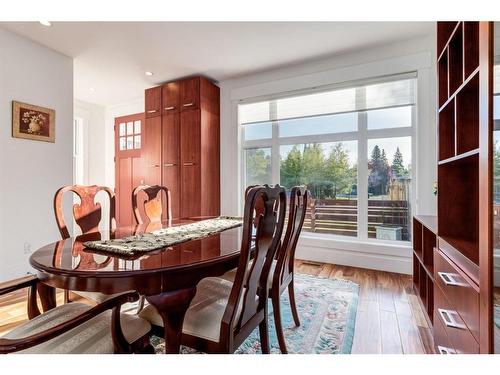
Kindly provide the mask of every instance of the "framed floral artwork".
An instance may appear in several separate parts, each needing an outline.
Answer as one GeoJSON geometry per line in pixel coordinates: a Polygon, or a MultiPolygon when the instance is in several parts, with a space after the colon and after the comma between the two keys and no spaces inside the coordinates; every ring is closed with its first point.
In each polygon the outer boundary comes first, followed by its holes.
{"type": "Polygon", "coordinates": [[[55,110],[50,109],[24,103],[13,101],[12,114],[12,137],[35,140],[55,143],[55,110]]]}

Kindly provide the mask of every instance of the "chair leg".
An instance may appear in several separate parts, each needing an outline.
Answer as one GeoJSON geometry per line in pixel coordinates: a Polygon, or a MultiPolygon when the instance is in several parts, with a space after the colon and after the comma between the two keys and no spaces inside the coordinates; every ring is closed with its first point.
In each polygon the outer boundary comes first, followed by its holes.
{"type": "Polygon", "coordinates": [[[267,315],[264,320],[259,324],[259,330],[261,345],[262,353],[265,354],[270,354],[269,337],[268,326],[267,315]]]}
{"type": "Polygon", "coordinates": [[[71,302],[69,298],[69,290],[64,290],[64,304],[66,304],[70,302],[71,302]]]}
{"type": "Polygon", "coordinates": [[[294,282],[293,278],[288,286],[288,288],[289,298],[291,310],[295,324],[296,326],[300,326],[300,322],[296,305],[294,289],[294,282]]]}
{"type": "Polygon", "coordinates": [[[284,336],[281,318],[280,301],[280,297],[279,293],[273,293],[271,297],[272,302],[274,319],[276,331],[280,349],[283,354],[287,354],[286,342],[284,336]]]}

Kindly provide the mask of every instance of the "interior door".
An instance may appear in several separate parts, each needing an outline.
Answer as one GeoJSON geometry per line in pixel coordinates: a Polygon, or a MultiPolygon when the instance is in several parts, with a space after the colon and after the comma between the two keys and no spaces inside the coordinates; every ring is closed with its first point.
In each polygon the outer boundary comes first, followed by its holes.
{"type": "Polygon", "coordinates": [[[141,155],[143,142],[143,125],[145,120],[144,113],[115,118],[115,170],[116,214],[117,222],[118,226],[126,226],[136,224],[133,216],[131,198],[134,187],[145,182],[144,180],[141,155]]]}

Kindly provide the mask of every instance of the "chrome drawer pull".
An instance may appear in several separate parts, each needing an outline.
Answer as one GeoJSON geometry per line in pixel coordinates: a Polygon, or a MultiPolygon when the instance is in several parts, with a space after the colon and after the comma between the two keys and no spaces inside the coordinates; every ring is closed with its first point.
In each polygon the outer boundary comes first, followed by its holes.
{"type": "Polygon", "coordinates": [[[152,164],[151,167],[154,168],[158,168],[161,166],[158,164],[152,164]]]}
{"type": "Polygon", "coordinates": [[[148,110],[147,113],[150,114],[155,113],[158,111],[156,110],[148,110]]]}
{"type": "Polygon", "coordinates": [[[184,104],[182,105],[185,107],[193,106],[195,104],[193,102],[184,104]]]}
{"type": "Polygon", "coordinates": [[[169,107],[165,107],[164,109],[167,111],[173,110],[176,108],[173,106],[169,107]]]}
{"type": "Polygon", "coordinates": [[[178,165],[174,163],[166,163],[165,162],[164,167],[172,167],[178,165]]]}
{"type": "Polygon", "coordinates": [[[196,165],[192,162],[188,162],[190,163],[183,163],[184,166],[192,166],[196,165]]]}
{"type": "Polygon", "coordinates": [[[437,347],[439,354],[456,354],[456,351],[453,349],[441,346],[437,346],[437,347]]]}
{"type": "Polygon", "coordinates": [[[455,280],[455,274],[452,273],[438,272],[438,274],[445,284],[449,286],[466,286],[466,285],[455,280]]]}
{"type": "Polygon", "coordinates": [[[468,329],[465,325],[460,323],[456,321],[454,317],[457,313],[457,312],[452,310],[438,309],[439,314],[440,314],[443,321],[447,327],[455,328],[460,329],[468,329]]]}

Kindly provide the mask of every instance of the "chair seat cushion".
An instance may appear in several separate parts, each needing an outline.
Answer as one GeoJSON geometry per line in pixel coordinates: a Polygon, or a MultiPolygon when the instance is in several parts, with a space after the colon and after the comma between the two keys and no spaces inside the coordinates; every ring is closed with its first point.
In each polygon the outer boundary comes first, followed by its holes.
{"type": "Polygon", "coordinates": [[[112,297],[113,297],[119,294],[116,294],[110,295],[97,292],[74,291],[73,291],[71,291],[71,292],[80,296],[88,300],[95,302],[99,304],[112,297]]]}
{"type": "MultiPolygon", "coordinates": [[[[271,290],[273,280],[273,276],[276,268],[277,260],[273,260],[271,267],[267,284],[269,290],[270,288],[271,290]]],[[[220,278],[233,282],[236,274],[237,268],[235,268],[229,271],[228,271],[220,277],[220,278]]],[[[249,263],[248,268],[252,267],[253,261],[252,261],[250,262],[249,263]]]]}
{"type": "MultiPolygon", "coordinates": [[[[111,310],[108,310],[73,329],[39,345],[21,351],[17,353],[42,354],[99,354],[114,353],[114,348],[111,333],[111,310]]],[[[73,318],[90,309],[88,305],[74,302],[62,305],[46,312],[22,324],[4,336],[4,338],[17,339],[25,337],[44,331],[73,318]]],[[[151,328],[150,323],[135,315],[121,314],[121,325],[125,338],[129,343],[133,343],[148,333],[151,328]]]]}
{"type": "MultiPolygon", "coordinates": [[[[183,333],[202,338],[219,343],[220,336],[221,322],[226,308],[233,283],[227,280],[217,277],[210,277],[202,280],[197,287],[197,292],[191,303],[189,308],[186,313],[183,326],[183,333]]],[[[163,321],[154,306],[148,305],[140,312],[139,316],[149,321],[154,325],[162,327],[163,321]]],[[[241,303],[239,309],[241,311],[241,303]]]]}

